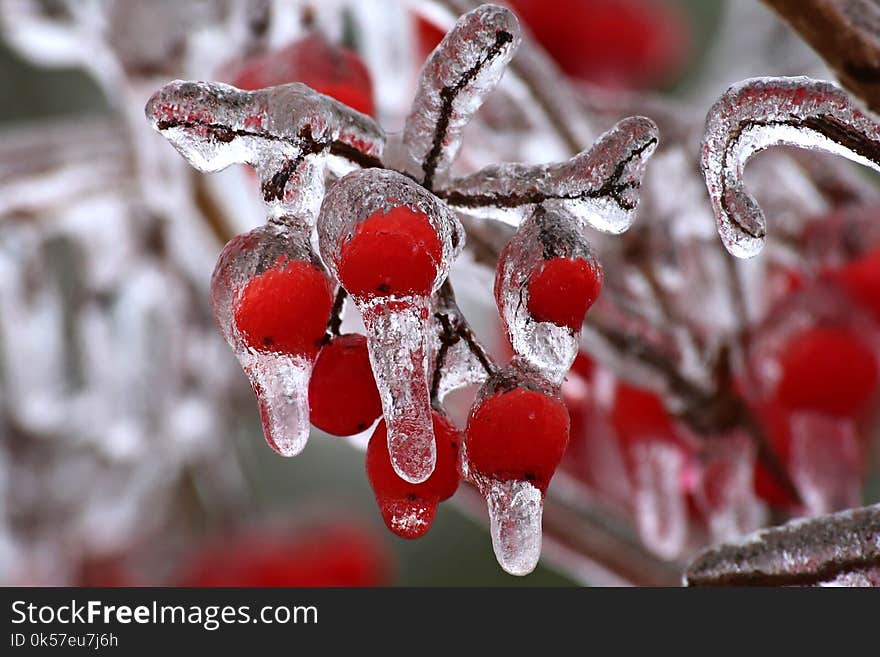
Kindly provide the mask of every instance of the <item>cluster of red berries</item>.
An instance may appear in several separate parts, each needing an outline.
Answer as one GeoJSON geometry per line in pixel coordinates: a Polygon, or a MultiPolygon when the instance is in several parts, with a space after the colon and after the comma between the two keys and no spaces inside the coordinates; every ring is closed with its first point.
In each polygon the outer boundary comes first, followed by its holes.
{"type": "MultiPolygon", "coordinates": [[[[405,482],[390,465],[385,422],[378,424],[369,443],[366,461],[368,477],[388,526],[399,535],[411,538],[422,535],[430,526],[438,503],[455,493],[463,469],[485,479],[529,481],[543,493],[560,461],[568,441],[569,419],[564,405],[552,387],[536,385],[528,378],[508,370],[492,379],[491,389],[474,407],[465,434],[467,465],[463,468],[462,434],[436,406],[432,414],[437,456],[433,474],[424,483],[405,482]]],[[[328,433],[347,437],[365,430],[383,413],[372,370],[365,336],[353,334],[333,335],[333,286],[326,272],[314,261],[278,259],[264,271],[251,277],[236,296],[233,313],[236,326],[250,351],[300,357],[314,363],[309,384],[311,424],[328,433]]],[[[430,295],[441,257],[438,236],[426,216],[406,206],[399,206],[386,212],[376,212],[357,224],[351,238],[341,245],[338,270],[341,286],[354,297],[388,300],[415,295],[430,295]]],[[[534,322],[549,322],[576,334],[602,283],[594,264],[581,259],[555,257],[540,262],[530,276],[528,310],[534,322]]]]}
{"type": "MultiPolygon", "coordinates": [[[[249,377],[258,398],[267,442],[282,455],[294,455],[304,447],[309,423],[334,436],[352,436],[375,426],[366,455],[366,472],[387,526],[398,535],[413,539],[429,530],[438,504],[452,496],[465,476],[487,496],[494,485],[514,482],[532,486],[528,499],[542,497],[562,457],[569,439],[569,417],[558,388],[577,351],[578,336],[585,314],[601,290],[602,273],[574,220],[537,207],[523,223],[499,261],[495,292],[515,357],[509,365],[500,369],[476,342],[459,311],[443,315],[453,292],[447,280],[450,266],[464,244],[464,235],[455,212],[431,190],[427,168],[422,186],[411,177],[384,167],[373,152],[353,161],[358,167],[326,188],[320,209],[296,205],[281,192],[302,181],[292,177],[309,157],[359,150],[355,139],[315,138],[307,121],[274,140],[301,150],[262,182],[272,186],[270,222],[227,243],[216,267],[211,290],[218,322],[249,377]],[[463,432],[444,414],[439,383],[445,371],[439,350],[463,344],[484,371],[484,382],[463,432]],[[342,311],[348,297],[361,312],[367,335],[341,334],[342,311]],[[313,232],[317,232],[319,253],[312,248],[313,232]],[[560,231],[569,231],[559,245],[560,231]]],[[[286,48],[235,64],[226,77],[243,89],[255,89],[299,81],[368,115],[374,112],[369,76],[357,56],[312,35],[286,48]]],[[[218,117],[178,118],[179,108],[192,104],[188,87],[182,99],[171,93],[165,114],[154,118],[158,130],[190,130],[217,151],[240,136],[257,141],[263,134],[248,132],[256,120],[248,116],[233,128],[217,128],[218,117]]],[[[219,107],[236,121],[238,108],[212,98],[198,98],[209,108],[219,107]]],[[[515,37],[499,27],[487,49],[506,47],[515,37]]],[[[540,545],[540,507],[528,524],[540,545]]],[[[481,8],[468,26],[502,10],[481,8]]],[[[374,125],[376,144],[385,140],[380,128],[374,125]]]]}

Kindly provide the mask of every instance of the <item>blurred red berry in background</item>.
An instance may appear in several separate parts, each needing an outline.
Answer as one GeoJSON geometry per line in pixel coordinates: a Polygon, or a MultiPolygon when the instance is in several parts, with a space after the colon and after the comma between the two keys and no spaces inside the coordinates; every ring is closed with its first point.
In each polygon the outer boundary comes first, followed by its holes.
{"type": "Polygon", "coordinates": [[[508,0],[510,4],[540,44],[547,50],[564,72],[576,79],[614,88],[649,88],[668,82],[681,72],[689,51],[690,32],[685,13],[671,2],[660,0],[508,0]]]}
{"type": "MultiPolygon", "coordinates": [[[[691,31],[685,11],[669,0],[507,0],[538,43],[547,51],[565,73],[575,79],[617,89],[643,89],[656,87],[674,80],[682,71],[690,53],[691,31]]],[[[420,55],[427,56],[444,36],[445,32],[419,16],[416,29],[420,55]]]]}
{"type": "Polygon", "coordinates": [[[317,587],[334,586],[358,587],[365,586],[382,586],[390,583],[391,565],[388,553],[372,534],[360,528],[356,521],[328,525],[303,527],[299,532],[256,531],[230,536],[218,537],[197,550],[185,567],[176,585],[197,587],[238,586],[266,587],[283,586],[317,587]]]}
{"type": "Polygon", "coordinates": [[[349,49],[331,43],[322,36],[315,33],[284,48],[252,57],[230,67],[227,77],[233,85],[246,90],[254,90],[294,82],[300,82],[365,114],[375,116],[372,83],[368,69],[358,55],[349,49]]]}

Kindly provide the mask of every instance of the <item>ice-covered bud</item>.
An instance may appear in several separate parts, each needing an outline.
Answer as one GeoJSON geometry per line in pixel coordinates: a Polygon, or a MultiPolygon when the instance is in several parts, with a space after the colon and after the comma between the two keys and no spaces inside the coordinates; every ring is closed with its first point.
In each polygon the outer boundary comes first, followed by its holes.
{"type": "Polygon", "coordinates": [[[578,335],[587,310],[598,296],[602,282],[602,271],[579,227],[558,214],[539,207],[519,228],[499,257],[495,282],[495,298],[506,332],[518,361],[555,385],[560,385],[578,353],[578,335]]]}

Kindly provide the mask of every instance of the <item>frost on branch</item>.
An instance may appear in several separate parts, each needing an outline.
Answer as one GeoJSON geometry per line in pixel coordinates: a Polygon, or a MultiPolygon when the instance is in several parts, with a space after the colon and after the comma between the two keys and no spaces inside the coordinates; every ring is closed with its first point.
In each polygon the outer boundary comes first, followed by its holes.
{"type": "Polygon", "coordinates": [[[598,139],[594,145],[566,162],[544,165],[505,164],[493,166],[452,182],[450,188],[436,192],[459,210],[475,216],[496,219],[515,226],[538,205],[561,214],[573,224],[615,234],[626,231],[634,219],[641,181],[648,160],[658,144],[658,130],[653,121],[644,117],[631,117],[621,121],[598,139]]]}
{"type": "Polygon", "coordinates": [[[880,124],[859,110],[845,93],[834,84],[802,77],[789,78],[757,78],[741,82],[729,89],[708,112],[702,148],[702,169],[716,216],[720,235],[725,246],[732,255],[745,258],[757,255],[766,240],[766,220],[756,200],[745,188],[743,176],[746,163],[760,151],[775,146],[793,146],[835,154],[880,171],[880,124]]]}
{"type": "Polygon", "coordinates": [[[738,542],[719,546],[703,553],[689,567],[685,575],[685,583],[690,586],[880,586],[880,504],[807,520],[793,521],[781,527],[759,531],[738,542]]]}

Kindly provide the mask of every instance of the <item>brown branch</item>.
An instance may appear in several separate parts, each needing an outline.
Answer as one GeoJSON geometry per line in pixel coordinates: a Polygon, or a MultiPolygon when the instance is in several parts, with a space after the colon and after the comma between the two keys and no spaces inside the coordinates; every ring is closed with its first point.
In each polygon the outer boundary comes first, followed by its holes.
{"type": "Polygon", "coordinates": [[[760,531],[744,540],[710,549],[702,554],[688,567],[685,579],[688,586],[812,586],[833,582],[865,585],[869,583],[880,584],[880,504],[804,521],[794,521],[780,527],[760,531]]]}
{"type": "Polygon", "coordinates": [[[871,110],[880,113],[880,9],[873,0],[763,0],[763,2],[777,12],[825,61],[834,71],[844,87],[864,101],[871,110]]]}

